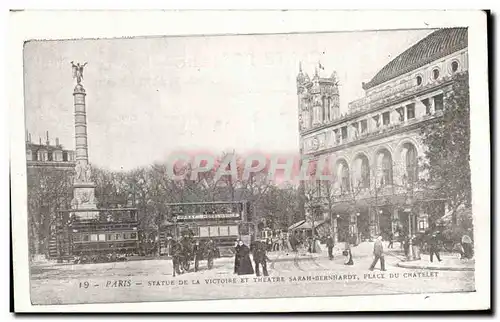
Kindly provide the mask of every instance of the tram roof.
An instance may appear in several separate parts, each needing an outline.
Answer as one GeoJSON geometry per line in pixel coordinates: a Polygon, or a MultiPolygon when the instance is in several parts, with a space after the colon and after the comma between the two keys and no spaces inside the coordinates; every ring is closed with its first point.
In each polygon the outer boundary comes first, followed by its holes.
{"type": "Polygon", "coordinates": [[[139,209],[135,208],[98,208],[96,209],[67,209],[57,210],[60,212],[93,212],[112,211],[136,211],[139,209]]]}
{"type": "Polygon", "coordinates": [[[167,203],[166,206],[170,206],[189,205],[202,205],[221,204],[237,204],[247,202],[247,200],[242,200],[238,201],[222,201],[204,202],[196,202],[178,203],[167,203]]]}

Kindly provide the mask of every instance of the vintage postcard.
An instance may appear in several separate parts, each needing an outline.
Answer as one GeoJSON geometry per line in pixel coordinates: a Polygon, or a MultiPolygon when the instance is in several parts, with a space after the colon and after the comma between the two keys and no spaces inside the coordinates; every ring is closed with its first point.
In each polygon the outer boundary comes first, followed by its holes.
{"type": "Polygon", "coordinates": [[[12,148],[11,156],[15,300],[18,311],[273,311],[335,311],[488,309],[490,272],[489,139],[486,14],[472,11],[372,12],[141,12],[133,16],[111,12],[13,13],[12,20],[21,28],[13,35],[12,148]],[[102,17],[121,23],[139,18],[144,21],[169,21],[164,29],[125,28],[111,35],[105,27],[98,33],[102,17]],[[22,23],[33,18],[52,22],[40,32],[22,23]],[[241,20],[248,29],[221,24],[241,20]],[[205,31],[198,22],[216,23],[205,31]],[[63,31],[70,20],[75,24],[63,31]]]}

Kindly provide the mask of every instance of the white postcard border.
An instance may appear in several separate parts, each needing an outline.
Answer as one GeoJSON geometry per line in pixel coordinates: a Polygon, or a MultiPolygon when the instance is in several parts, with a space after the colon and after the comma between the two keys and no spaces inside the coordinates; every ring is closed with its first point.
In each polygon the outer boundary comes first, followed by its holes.
{"type": "Polygon", "coordinates": [[[199,312],[272,311],[276,312],[303,311],[350,311],[484,309],[490,307],[490,152],[486,18],[485,13],[476,11],[308,11],[121,11],[117,12],[97,11],[32,11],[11,13],[8,59],[8,89],[10,113],[10,159],[14,280],[15,311],[20,312],[136,312],[140,311],[161,312],[199,312]],[[320,32],[451,27],[452,26],[469,26],[469,63],[471,111],[471,165],[476,263],[475,280],[476,292],[405,295],[384,295],[243,300],[227,300],[101,304],[33,306],[30,302],[26,199],[27,201],[23,80],[23,41],[30,39],[66,39],[128,37],[137,36],[280,33],[295,32],[320,32]]]}

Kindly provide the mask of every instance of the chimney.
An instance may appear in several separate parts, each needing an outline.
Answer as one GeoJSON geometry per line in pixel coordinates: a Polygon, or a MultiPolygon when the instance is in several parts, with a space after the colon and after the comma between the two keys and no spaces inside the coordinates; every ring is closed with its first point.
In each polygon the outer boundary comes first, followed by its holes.
{"type": "Polygon", "coordinates": [[[31,133],[28,133],[28,140],[31,144],[31,133]]]}
{"type": "Polygon", "coordinates": [[[50,132],[46,131],[46,144],[49,145],[50,145],[49,137],[49,133],[50,132]]]}
{"type": "Polygon", "coordinates": [[[56,137],[55,142],[56,142],[56,146],[59,146],[59,139],[60,138],[56,137]]]}
{"type": "Polygon", "coordinates": [[[41,137],[39,137],[39,145],[42,145],[41,137]]]}

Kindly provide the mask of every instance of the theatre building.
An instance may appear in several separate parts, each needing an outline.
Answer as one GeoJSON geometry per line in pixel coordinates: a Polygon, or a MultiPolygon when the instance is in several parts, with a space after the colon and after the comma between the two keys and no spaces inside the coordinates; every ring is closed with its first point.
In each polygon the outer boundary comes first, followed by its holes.
{"type": "MultiPolygon", "coordinates": [[[[364,97],[349,103],[346,114],[339,113],[339,93],[335,74],[328,78],[321,78],[317,71],[312,79],[300,69],[297,79],[299,114],[300,148],[301,155],[317,159],[321,156],[327,156],[334,173],[334,181],[310,181],[305,184],[305,192],[314,196],[306,207],[306,212],[317,208],[331,224],[336,240],[344,241],[352,235],[359,241],[372,239],[381,234],[386,236],[393,232],[413,233],[425,230],[428,226],[429,201],[433,196],[421,186],[419,179],[426,175],[421,169],[419,158],[424,157],[426,147],[422,144],[420,134],[421,128],[437,120],[443,115],[444,101],[448,92],[452,89],[452,75],[468,70],[467,28],[450,28],[435,31],[406,50],[380,69],[370,81],[361,85],[365,93],[364,97]]],[[[444,200],[442,210],[444,215],[444,200]]]]}

